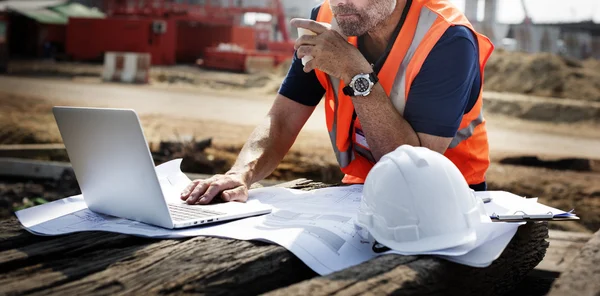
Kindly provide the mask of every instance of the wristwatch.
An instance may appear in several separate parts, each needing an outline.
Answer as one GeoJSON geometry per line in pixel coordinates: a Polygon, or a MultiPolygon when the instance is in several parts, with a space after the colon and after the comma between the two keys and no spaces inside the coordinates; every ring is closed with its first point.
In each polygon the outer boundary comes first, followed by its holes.
{"type": "Polygon", "coordinates": [[[378,77],[373,71],[372,73],[366,74],[362,73],[357,75],[353,77],[349,84],[343,88],[343,94],[350,96],[368,96],[371,92],[374,85],[378,82],[378,77]]]}

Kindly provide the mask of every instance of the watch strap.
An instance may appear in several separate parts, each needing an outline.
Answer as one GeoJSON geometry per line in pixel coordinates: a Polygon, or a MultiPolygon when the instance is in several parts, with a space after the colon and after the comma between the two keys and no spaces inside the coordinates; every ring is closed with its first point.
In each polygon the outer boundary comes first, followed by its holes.
{"type": "Polygon", "coordinates": [[[354,89],[349,85],[348,85],[343,88],[343,93],[348,96],[354,96],[354,89]]]}

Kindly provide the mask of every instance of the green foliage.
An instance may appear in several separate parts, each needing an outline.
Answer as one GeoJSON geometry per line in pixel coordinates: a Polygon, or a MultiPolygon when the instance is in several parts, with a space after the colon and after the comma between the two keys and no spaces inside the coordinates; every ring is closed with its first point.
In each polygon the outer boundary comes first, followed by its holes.
{"type": "Polygon", "coordinates": [[[15,203],[13,206],[13,210],[14,212],[22,210],[31,207],[43,204],[48,203],[48,201],[40,197],[36,197],[38,198],[33,198],[31,201],[28,197],[23,199],[22,204],[15,203]]]}

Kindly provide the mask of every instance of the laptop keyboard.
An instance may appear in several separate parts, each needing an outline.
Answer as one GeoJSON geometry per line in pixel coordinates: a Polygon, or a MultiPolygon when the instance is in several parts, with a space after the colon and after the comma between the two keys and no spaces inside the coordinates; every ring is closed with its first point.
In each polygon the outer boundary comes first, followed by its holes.
{"type": "Polygon", "coordinates": [[[182,221],[189,220],[206,218],[220,215],[224,215],[225,213],[218,212],[213,210],[206,209],[205,207],[199,206],[195,206],[183,204],[168,204],[168,207],[174,221],[182,221]]]}

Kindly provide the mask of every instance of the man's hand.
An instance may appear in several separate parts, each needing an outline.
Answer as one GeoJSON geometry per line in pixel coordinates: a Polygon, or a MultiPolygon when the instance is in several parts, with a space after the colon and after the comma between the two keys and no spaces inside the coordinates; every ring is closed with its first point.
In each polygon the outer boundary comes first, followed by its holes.
{"type": "Polygon", "coordinates": [[[217,175],[205,180],[194,180],[181,194],[181,199],[189,204],[199,204],[204,205],[209,203],[220,193],[223,200],[227,202],[235,201],[240,202],[245,202],[248,198],[248,186],[241,174],[235,173],[230,173],[223,175],[217,175]]]}
{"type": "Polygon", "coordinates": [[[314,58],[305,65],[304,70],[307,73],[315,69],[320,70],[334,77],[347,81],[357,74],[362,73],[368,73],[372,72],[371,66],[358,49],[348,42],[340,33],[312,20],[295,18],[291,20],[291,25],[299,28],[303,28],[312,31],[318,35],[304,35],[297,39],[295,46],[299,60],[305,56],[311,56],[314,58]]]}

